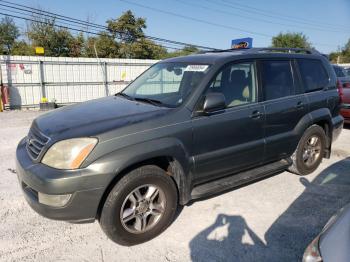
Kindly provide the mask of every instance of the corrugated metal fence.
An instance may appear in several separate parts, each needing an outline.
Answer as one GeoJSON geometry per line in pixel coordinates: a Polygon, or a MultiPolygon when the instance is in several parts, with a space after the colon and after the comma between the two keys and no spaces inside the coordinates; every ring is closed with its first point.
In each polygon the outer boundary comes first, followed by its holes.
{"type": "Polygon", "coordinates": [[[153,60],[125,59],[107,59],[85,58],[51,57],[19,56],[0,56],[0,76],[4,86],[8,87],[10,91],[10,108],[31,107],[37,107],[42,97],[46,97],[50,101],[55,101],[59,104],[67,104],[79,102],[114,94],[123,89],[132,80],[157,61],[153,60]]]}

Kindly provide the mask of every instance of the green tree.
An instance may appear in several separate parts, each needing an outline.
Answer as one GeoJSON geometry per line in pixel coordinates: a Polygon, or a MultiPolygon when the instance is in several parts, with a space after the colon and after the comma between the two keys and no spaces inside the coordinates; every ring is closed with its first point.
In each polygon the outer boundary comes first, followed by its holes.
{"type": "Polygon", "coordinates": [[[348,42],[347,42],[342,50],[341,55],[343,59],[342,60],[343,63],[350,63],[350,40],[349,38],[348,42]]]}
{"type": "Polygon", "coordinates": [[[167,50],[163,47],[151,41],[144,38],[141,38],[141,39],[132,43],[122,43],[121,42],[119,51],[120,57],[126,58],[139,59],[160,59],[164,58],[167,54],[167,50]]]}
{"type": "Polygon", "coordinates": [[[102,32],[98,37],[89,37],[86,42],[85,45],[85,56],[90,57],[96,57],[95,48],[96,48],[97,53],[98,57],[103,58],[116,58],[120,57],[119,50],[119,44],[115,41],[113,37],[106,32],[102,32]]]}
{"type": "MultiPolygon", "coordinates": [[[[167,55],[167,50],[163,47],[159,45],[152,41],[145,38],[144,29],[146,29],[146,20],[143,18],[137,17],[131,12],[133,11],[128,10],[122,14],[119,18],[106,20],[107,25],[109,34],[114,41],[118,41],[118,53],[120,57],[127,58],[150,59],[158,59],[162,58],[167,55]]],[[[109,46],[113,46],[111,40],[109,46]]]]}
{"type": "Polygon", "coordinates": [[[70,42],[68,43],[69,51],[69,56],[72,57],[79,57],[83,55],[85,51],[84,50],[85,39],[83,33],[81,33],[76,36],[77,37],[72,37],[70,38],[70,42]]]}
{"type": "Polygon", "coordinates": [[[281,48],[312,48],[312,44],[311,44],[306,36],[302,33],[279,33],[278,35],[272,38],[272,47],[281,48]]]}
{"type": "Polygon", "coordinates": [[[175,57],[180,56],[184,56],[199,52],[199,49],[193,46],[185,46],[183,49],[172,52],[169,52],[169,53],[165,55],[165,58],[175,57]]]}
{"type": "Polygon", "coordinates": [[[13,46],[11,51],[11,55],[31,56],[33,55],[35,55],[35,52],[34,47],[30,46],[28,43],[23,40],[20,41],[16,41],[13,46]]]}
{"type": "Polygon", "coordinates": [[[334,63],[350,63],[350,38],[347,43],[344,46],[344,47],[337,49],[339,50],[335,52],[331,52],[329,55],[329,59],[334,63]]]}
{"type": "Polygon", "coordinates": [[[34,21],[30,22],[27,29],[27,33],[28,37],[31,41],[33,46],[38,46],[43,47],[45,51],[45,55],[50,56],[68,56],[71,54],[70,50],[71,46],[74,41],[74,37],[72,35],[68,30],[64,28],[60,28],[56,27],[55,20],[48,18],[44,16],[39,15],[34,17],[34,21]]]}
{"type": "Polygon", "coordinates": [[[115,39],[116,37],[123,42],[128,43],[132,43],[136,41],[145,36],[143,30],[146,29],[146,20],[143,18],[136,18],[130,9],[122,14],[119,18],[115,19],[111,19],[107,20],[107,24],[108,30],[112,35],[115,39]]]}
{"type": "Polygon", "coordinates": [[[17,27],[12,18],[6,16],[1,20],[0,25],[0,50],[1,54],[10,54],[14,45],[16,40],[19,36],[20,35],[18,27],[17,27]]]}

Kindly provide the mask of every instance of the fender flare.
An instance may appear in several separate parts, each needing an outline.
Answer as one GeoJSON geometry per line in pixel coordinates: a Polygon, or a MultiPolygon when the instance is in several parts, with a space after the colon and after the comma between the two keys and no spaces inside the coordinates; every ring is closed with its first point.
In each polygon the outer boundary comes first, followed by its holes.
{"type": "Polygon", "coordinates": [[[166,137],[166,138],[157,139],[144,142],[119,149],[108,154],[99,159],[98,162],[102,162],[107,165],[106,169],[108,169],[107,173],[113,174],[110,178],[110,180],[103,196],[100,202],[104,202],[104,200],[113,186],[118,182],[121,177],[130,171],[130,169],[135,168],[141,163],[145,163],[150,160],[160,157],[166,157],[169,159],[171,176],[172,176],[177,186],[179,195],[179,203],[182,205],[188,202],[190,197],[192,168],[193,165],[190,157],[182,143],[178,139],[166,137]]]}

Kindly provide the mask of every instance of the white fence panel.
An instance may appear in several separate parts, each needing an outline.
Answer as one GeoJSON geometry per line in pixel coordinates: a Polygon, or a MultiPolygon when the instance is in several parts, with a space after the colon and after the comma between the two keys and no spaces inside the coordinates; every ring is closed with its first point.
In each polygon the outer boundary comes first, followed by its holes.
{"type": "Polygon", "coordinates": [[[153,60],[127,59],[107,59],[85,58],[51,57],[21,56],[0,56],[0,75],[3,85],[8,87],[10,92],[10,102],[9,106],[12,108],[38,106],[42,97],[46,97],[50,101],[55,101],[59,104],[65,104],[81,102],[92,99],[114,94],[120,91],[131,81],[157,61],[153,60]]]}

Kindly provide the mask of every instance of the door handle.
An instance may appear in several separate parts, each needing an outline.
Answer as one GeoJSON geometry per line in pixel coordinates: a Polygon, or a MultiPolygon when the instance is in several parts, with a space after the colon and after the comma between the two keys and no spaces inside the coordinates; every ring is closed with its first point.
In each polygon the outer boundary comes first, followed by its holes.
{"type": "Polygon", "coordinates": [[[299,101],[295,107],[297,109],[303,109],[304,107],[304,103],[301,101],[299,101]]]}
{"type": "Polygon", "coordinates": [[[259,119],[263,114],[259,111],[256,110],[255,112],[254,110],[250,116],[250,118],[255,119],[259,119]]]}

